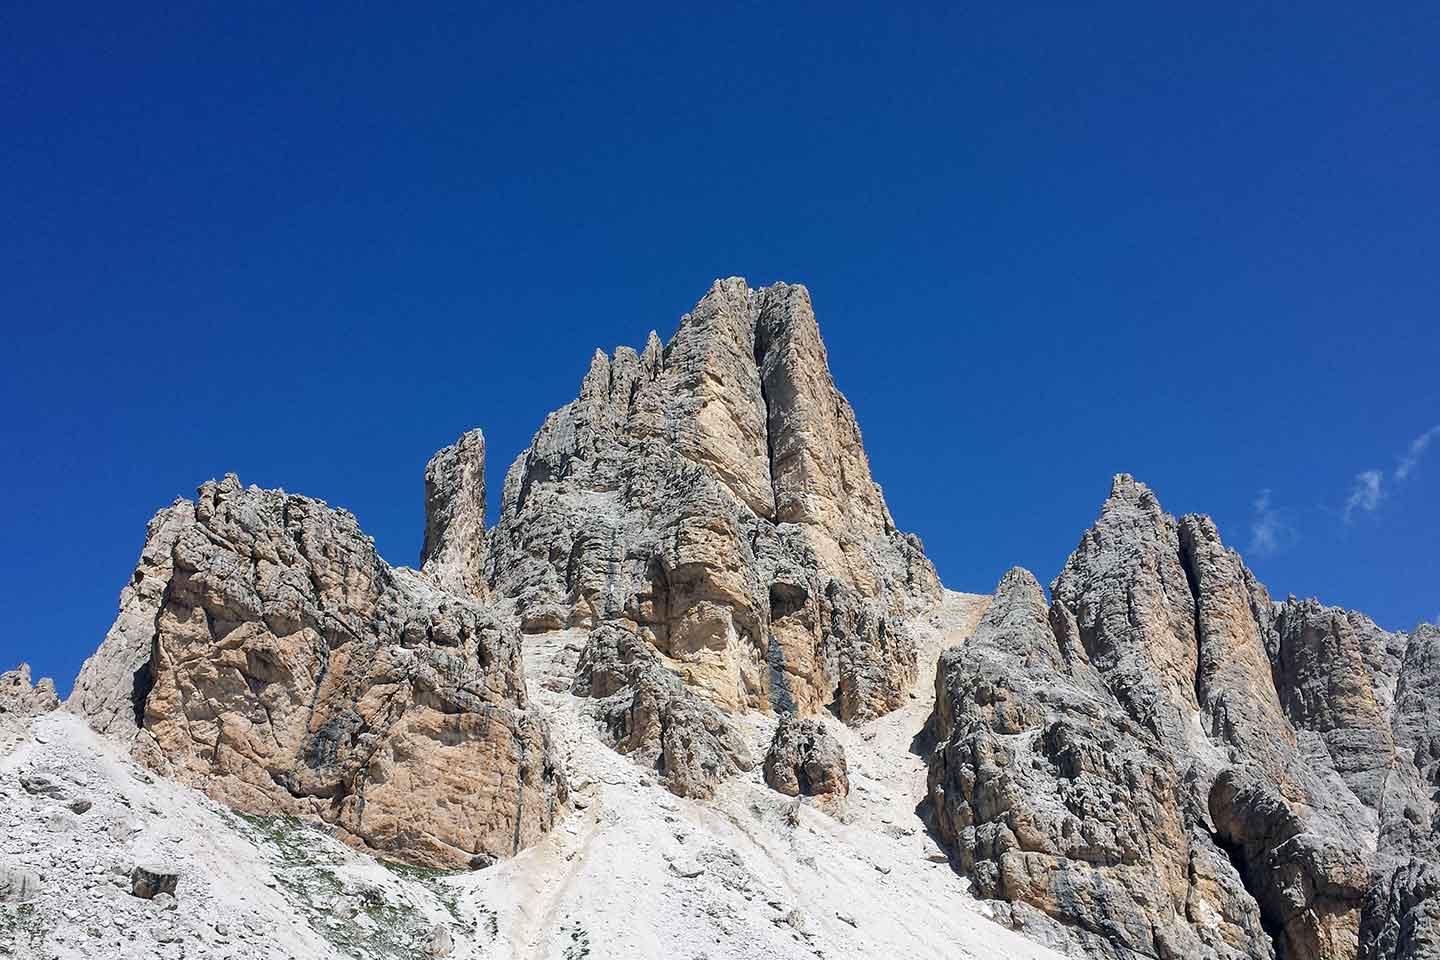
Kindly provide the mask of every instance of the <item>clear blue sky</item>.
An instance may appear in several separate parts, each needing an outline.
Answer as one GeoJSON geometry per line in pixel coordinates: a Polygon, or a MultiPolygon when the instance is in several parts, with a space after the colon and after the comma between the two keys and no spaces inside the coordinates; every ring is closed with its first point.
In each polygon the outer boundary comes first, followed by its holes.
{"type": "Polygon", "coordinates": [[[0,661],[27,659],[65,688],[109,625],[153,511],[224,471],[350,507],[392,563],[415,563],[422,534],[422,466],[433,451],[476,424],[489,436],[492,511],[504,470],[549,411],[573,398],[594,346],[639,345],[651,327],[665,335],[718,275],[810,285],[838,382],[857,408],[874,468],[900,525],[920,533],[949,587],[985,591],[1016,562],[1048,582],[1098,510],[1113,472],[1131,471],[1155,488],[1171,512],[1209,511],[1270,587],[1362,609],[1393,629],[1440,616],[1440,436],[1402,471],[1402,457],[1440,418],[1440,67],[1440,9],[1431,4],[1313,4],[1205,9],[1155,5],[719,6],[568,4],[520,13],[478,5],[9,4],[0,13],[0,302],[4,469],[0,471],[0,661]]]}

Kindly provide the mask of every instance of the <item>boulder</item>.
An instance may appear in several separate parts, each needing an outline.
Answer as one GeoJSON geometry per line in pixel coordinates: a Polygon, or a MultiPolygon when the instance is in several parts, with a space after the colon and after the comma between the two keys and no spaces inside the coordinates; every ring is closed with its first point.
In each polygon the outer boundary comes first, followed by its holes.
{"type": "Polygon", "coordinates": [[[845,754],[839,740],[817,719],[801,719],[785,714],[778,724],[765,757],[763,769],[765,782],[772,788],[787,796],[817,797],[837,801],[845,799],[850,791],[845,754]]]}
{"type": "Polygon", "coordinates": [[[160,864],[145,864],[135,866],[132,871],[132,895],[138,898],[149,900],[164,895],[175,897],[180,874],[176,868],[160,864]]]}

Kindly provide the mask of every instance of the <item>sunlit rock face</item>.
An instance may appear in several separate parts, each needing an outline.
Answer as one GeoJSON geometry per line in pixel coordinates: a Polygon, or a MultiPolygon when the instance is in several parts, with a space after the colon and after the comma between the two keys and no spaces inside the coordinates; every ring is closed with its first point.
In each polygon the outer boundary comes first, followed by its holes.
{"type": "Polygon", "coordinates": [[[536,841],[564,811],[568,790],[542,718],[527,703],[518,631],[475,599],[445,590],[424,573],[386,566],[351,514],[310,498],[242,485],[230,476],[201,486],[196,501],[179,500],[154,518],[139,563],[122,596],[120,615],[99,651],[84,665],[69,703],[99,730],[129,743],[145,764],[244,812],[314,815],[334,825],[345,838],[392,857],[433,866],[482,865],[536,841]]]}
{"type": "Polygon", "coordinates": [[[834,385],[808,293],[803,287],[781,284],[753,291],[740,278],[716,282],[664,346],[653,332],[642,352],[622,347],[612,355],[596,352],[577,399],[551,415],[506,475],[498,523],[488,534],[485,579],[498,597],[513,599],[523,630],[533,631],[612,624],[641,636],[686,683],[722,709],[810,713],[828,706],[852,723],[893,710],[916,673],[914,646],[902,624],[905,617],[938,602],[939,582],[917,539],[896,530],[878,485],[872,479],[853,410],[834,385]]]}
{"type": "Polygon", "coordinates": [[[1440,631],[1425,625],[1409,635],[1385,632],[1364,616],[1292,598],[1274,603],[1206,516],[1170,517],[1146,486],[1123,474],[1047,595],[1031,575],[1017,568],[1006,575],[973,639],[941,657],[932,727],[940,742],[930,761],[929,793],[936,826],[980,895],[1000,901],[1002,918],[1048,942],[1095,957],[1279,958],[1283,960],[1433,957],[1437,955],[1435,804],[1440,751],[1440,631]]]}

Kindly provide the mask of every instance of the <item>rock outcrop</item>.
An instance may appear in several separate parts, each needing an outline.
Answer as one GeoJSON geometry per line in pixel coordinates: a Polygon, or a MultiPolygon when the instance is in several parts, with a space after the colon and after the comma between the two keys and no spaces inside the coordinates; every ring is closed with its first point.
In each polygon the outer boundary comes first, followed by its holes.
{"type": "Polygon", "coordinates": [[[683,797],[710,798],[719,784],[737,774],[752,769],[753,763],[743,737],[724,713],[689,689],[678,675],[665,666],[659,654],[644,639],[611,623],[593,629],[579,658],[573,693],[597,700],[595,713],[616,750],[652,767],[671,792],[683,797]]]}
{"type": "Polygon", "coordinates": [[[930,761],[930,794],[936,827],[980,895],[1000,901],[1001,917],[1042,940],[1095,957],[1273,958],[1299,960],[1394,957],[1431,956],[1435,908],[1435,744],[1440,745],[1435,629],[1423,627],[1411,635],[1387,633],[1362,616],[1304,601],[1274,603],[1206,516],[1169,517],[1145,485],[1120,475],[1100,515],[1051,587],[1051,602],[1027,571],[1011,570],[970,642],[941,656],[932,726],[939,744],[930,761]]]}
{"type": "Polygon", "coordinates": [[[69,704],[98,730],[131,743],[133,753],[148,765],[244,812],[314,815],[334,825],[343,837],[392,857],[435,866],[479,865],[516,852],[546,832],[567,804],[567,787],[542,718],[528,706],[517,631],[476,600],[437,588],[433,580],[412,570],[386,566],[351,514],[306,497],[242,486],[234,476],[202,485],[196,501],[179,501],[153,519],[137,569],[122,595],[120,615],[101,648],[84,666],[69,704]]]}
{"type": "Polygon", "coordinates": [[[53,681],[47,677],[33,684],[29,664],[21,663],[18,668],[0,674],[0,714],[24,717],[48,712],[57,708],[59,704],[53,681]]]}
{"type": "MultiPolygon", "coordinates": [[[[643,351],[596,352],[577,400],[552,414],[506,475],[500,518],[487,539],[486,579],[496,594],[513,600],[525,631],[614,624],[640,635],[685,681],[722,709],[813,712],[829,705],[849,723],[893,710],[915,672],[915,654],[902,620],[938,602],[939,582],[917,539],[897,530],[866,461],[855,415],[834,384],[806,289],[784,284],[751,291],[740,278],[716,282],[664,347],[653,332],[643,351]]],[[[453,512],[444,497],[432,504],[432,518],[453,512]]]]}
{"type": "Polygon", "coordinates": [[[763,772],[766,783],[780,793],[793,797],[814,797],[837,808],[849,795],[849,777],[844,749],[834,735],[818,720],[784,715],[777,726],[764,761],[763,772]]]}
{"type": "Polygon", "coordinates": [[[475,429],[464,434],[456,443],[437,452],[427,464],[424,477],[425,485],[426,525],[421,557],[421,568],[446,590],[483,599],[488,591],[484,571],[486,494],[485,479],[485,444],[482,431],[475,429]]]}

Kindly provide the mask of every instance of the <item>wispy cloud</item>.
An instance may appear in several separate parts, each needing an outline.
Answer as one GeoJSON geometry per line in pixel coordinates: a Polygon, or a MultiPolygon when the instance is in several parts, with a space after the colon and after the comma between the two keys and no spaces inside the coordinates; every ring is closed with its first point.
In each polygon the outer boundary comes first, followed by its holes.
{"type": "Polygon", "coordinates": [[[1383,489],[1384,474],[1379,470],[1372,469],[1364,471],[1356,475],[1351,493],[1347,501],[1344,513],[1345,522],[1349,524],[1357,510],[1371,512],[1375,510],[1383,498],[1383,489]]]}
{"type": "Polygon", "coordinates": [[[1400,481],[1406,480],[1433,441],[1440,437],[1440,424],[1417,436],[1412,442],[1406,453],[1400,458],[1398,467],[1395,472],[1395,478],[1400,481]]]}
{"type": "Polygon", "coordinates": [[[1292,532],[1283,521],[1278,510],[1274,507],[1271,490],[1267,488],[1262,490],[1253,503],[1249,552],[1259,556],[1270,556],[1279,551],[1291,537],[1292,532]]]}

